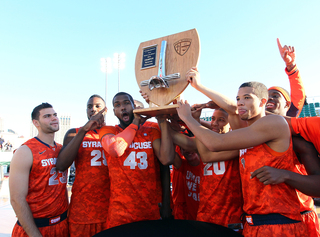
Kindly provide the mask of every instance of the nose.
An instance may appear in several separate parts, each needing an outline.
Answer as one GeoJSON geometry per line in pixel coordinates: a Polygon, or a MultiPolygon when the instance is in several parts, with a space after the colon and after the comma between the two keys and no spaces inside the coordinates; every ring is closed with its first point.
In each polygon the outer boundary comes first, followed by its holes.
{"type": "Polygon", "coordinates": [[[217,120],[215,119],[211,121],[211,126],[217,126],[217,120]]]}
{"type": "Polygon", "coordinates": [[[239,99],[237,102],[237,104],[238,108],[239,106],[243,106],[244,104],[244,103],[242,99],[239,99]]]}

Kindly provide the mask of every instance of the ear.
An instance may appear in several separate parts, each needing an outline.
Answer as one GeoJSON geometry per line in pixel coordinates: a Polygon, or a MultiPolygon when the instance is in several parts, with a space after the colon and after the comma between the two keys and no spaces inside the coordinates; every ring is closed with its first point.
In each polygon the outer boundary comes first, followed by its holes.
{"type": "Polygon", "coordinates": [[[260,103],[260,107],[262,107],[267,103],[267,99],[266,98],[262,98],[260,103]]]}
{"type": "Polygon", "coordinates": [[[39,127],[39,121],[35,119],[33,119],[32,122],[33,123],[35,127],[39,127]]]}

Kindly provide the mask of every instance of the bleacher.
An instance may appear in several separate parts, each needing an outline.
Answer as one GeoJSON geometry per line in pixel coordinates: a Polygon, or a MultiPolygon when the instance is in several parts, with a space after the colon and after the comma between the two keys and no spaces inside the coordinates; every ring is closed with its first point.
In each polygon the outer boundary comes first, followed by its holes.
{"type": "Polygon", "coordinates": [[[320,110],[320,103],[318,102],[314,103],[308,103],[306,106],[305,104],[299,116],[300,117],[313,117],[320,116],[319,112],[320,110]]]}

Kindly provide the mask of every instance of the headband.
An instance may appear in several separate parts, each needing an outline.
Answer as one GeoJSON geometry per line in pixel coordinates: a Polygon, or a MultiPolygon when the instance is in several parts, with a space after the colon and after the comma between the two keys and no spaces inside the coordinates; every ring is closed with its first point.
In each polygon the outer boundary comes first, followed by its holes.
{"type": "Polygon", "coordinates": [[[275,86],[271,87],[267,90],[269,91],[270,90],[276,90],[280,92],[282,94],[286,101],[292,102],[291,101],[291,99],[289,95],[283,88],[275,86]]]}

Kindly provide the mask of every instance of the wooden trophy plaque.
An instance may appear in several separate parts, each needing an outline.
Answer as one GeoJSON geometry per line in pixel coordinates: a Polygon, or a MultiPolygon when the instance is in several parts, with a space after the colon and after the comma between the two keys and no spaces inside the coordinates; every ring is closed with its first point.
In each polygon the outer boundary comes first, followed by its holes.
{"type": "Polygon", "coordinates": [[[135,62],[135,73],[137,82],[141,91],[147,94],[150,101],[149,108],[141,109],[136,109],[132,112],[143,115],[152,116],[163,114],[171,114],[176,113],[176,109],[177,105],[168,105],[172,102],[180,97],[181,93],[185,90],[188,85],[186,74],[191,67],[197,66],[200,53],[200,40],[196,29],[190,30],[152,40],[141,43],[138,49],[135,62]]]}

